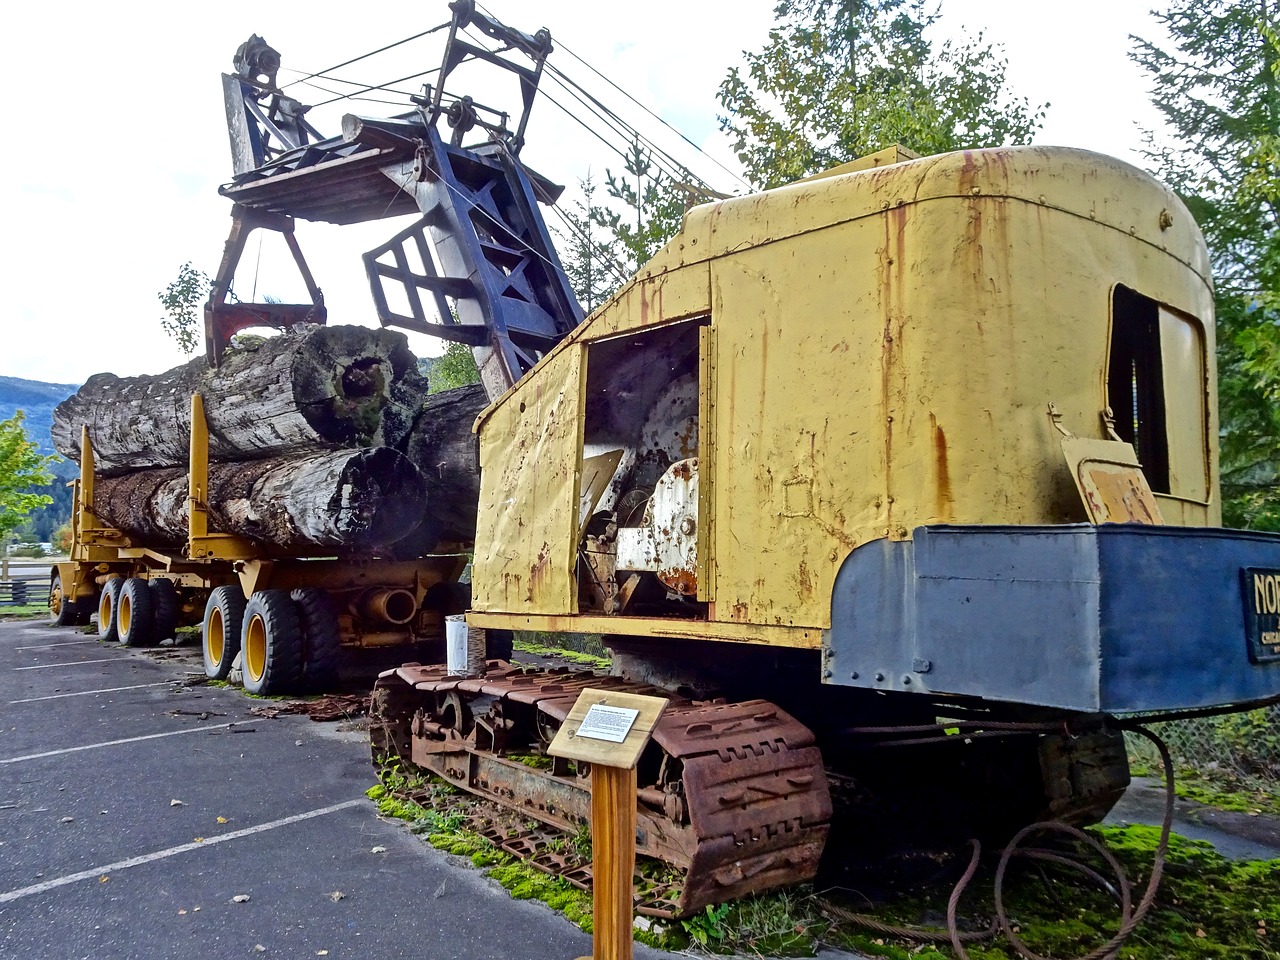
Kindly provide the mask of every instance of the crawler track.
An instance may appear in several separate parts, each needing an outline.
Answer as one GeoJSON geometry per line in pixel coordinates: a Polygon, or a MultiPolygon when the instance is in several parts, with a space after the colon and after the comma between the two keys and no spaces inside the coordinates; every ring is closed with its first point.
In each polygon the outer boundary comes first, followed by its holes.
{"type": "MultiPolygon", "coordinates": [[[[810,730],[768,701],[754,700],[737,703],[687,701],[639,683],[567,670],[522,670],[504,662],[491,662],[485,678],[450,677],[443,667],[408,665],[383,673],[375,685],[371,709],[371,739],[375,763],[391,755],[555,831],[572,833],[588,822],[590,805],[589,770],[546,755],[545,749],[585,686],[667,696],[671,701],[638,765],[637,853],[668,863],[682,879],[674,884],[639,884],[636,907],[645,914],[678,917],[755,892],[813,878],[830,828],[831,802],[821,757],[810,730]]],[[[591,867],[561,853],[550,832],[539,829],[518,831],[494,823],[490,838],[502,848],[582,887],[590,884],[591,867]]]]}

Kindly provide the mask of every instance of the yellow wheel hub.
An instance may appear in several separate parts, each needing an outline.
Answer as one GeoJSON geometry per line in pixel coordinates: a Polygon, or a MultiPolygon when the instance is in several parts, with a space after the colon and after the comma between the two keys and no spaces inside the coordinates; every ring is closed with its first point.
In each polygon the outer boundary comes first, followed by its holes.
{"type": "Polygon", "coordinates": [[[119,601],[118,622],[118,630],[120,634],[127,635],[130,627],[132,616],[131,604],[127,596],[123,595],[123,590],[119,601]]]}
{"type": "Polygon", "coordinates": [[[214,608],[210,613],[205,640],[211,664],[216,667],[221,665],[224,652],[225,628],[223,619],[220,610],[214,608]]]}
{"type": "Polygon", "coordinates": [[[243,664],[245,675],[256,682],[264,676],[267,654],[267,630],[263,618],[256,614],[250,620],[245,635],[243,654],[243,664]]]}

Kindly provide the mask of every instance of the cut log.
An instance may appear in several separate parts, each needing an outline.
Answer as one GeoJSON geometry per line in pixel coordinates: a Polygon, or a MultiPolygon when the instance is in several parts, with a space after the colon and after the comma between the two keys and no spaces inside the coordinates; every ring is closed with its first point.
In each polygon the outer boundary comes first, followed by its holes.
{"type": "Polygon", "coordinates": [[[271,338],[250,338],[226,353],[221,367],[212,371],[202,357],[159,375],[121,378],[108,373],[93,375],[79,391],[56,408],[51,432],[55,448],[64,456],[78,463],[81,427],[88,425],[99,475],[108,475],[155,467],[186,466],[189,452],[191,394],[202,393],[210,432],[210,460],[232,461],[336,449],[400,444],[416,418],[427,385],[402,333],[366,327],[305,325],[271,338]]]}
{"type": "MultiPolygon", "coordinates": [[[[319,550],[358,556],[382,555],[392,543],[412,534],[426,511],[427,490],[417,469],[399,452],[386,447],[210,465],[208,498],[210,529],[250,538],[275,555],[314,554],[319,550]]],[[[155,548],[180,546],[187,539],[188,477],[182,468],[159,468],[96,480],[93,506],[101,519],[125,532],[139,544],[155,548]]]]}
{"type": "MultiPolygon", "coordinates": [[[[419,470],[427,486],[431,521],[440,539],[461,542],[473,542],[476,531],[480,479],[478,437],[472,432],[473,422],[490,402],[482,385],[477,384],[443,391],[426,397],[420,414],[402,446],[408,458],[419,470]]],[[[424,524],[423,535],[428,532],[424,524]]]]}

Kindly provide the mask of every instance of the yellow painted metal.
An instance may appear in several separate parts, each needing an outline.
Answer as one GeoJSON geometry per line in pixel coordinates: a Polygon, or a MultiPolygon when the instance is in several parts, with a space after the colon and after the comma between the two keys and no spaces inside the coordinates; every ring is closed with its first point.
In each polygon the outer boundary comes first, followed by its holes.
{"type": "Polygon", "coordinates": [[[468,625],[484,628],[550,632],[574,632],[624,635],[629,637],[652,638],[696,639],[815,649],[821,646],[822,628],[784,626],[717,620],[675,620],[653,617],[611,616],[599,614],[547,615],[513,615],[472,610],[467,613],[468,625]]]}
{"type": "Polygon", "coordinates": [[[132,605],[129,598],[124,590],[121,591],[117,599],[118,608],[117,613],[118,627],[119,631],[122,636],[127,635],[131,628],[132,624],[133,614],[132,605]]]}
{"type": "Polygon", "coordinates": [[[484,435],[496,441],[481,449],[481,502],[473,567],[472,603],[475,610],[500,610],[532,614],[568,614],[577,610],[576,562],[583,423],[581,413],[585,380],[584,350],[572,343],[541,362],[537,375],[529,378],[487,417],[484,435]]]}
{"type": "Polygon", "coordinates": [[[698,463],[698,522],[696,552],[697,558],[697,599],[711,603],[716,600],[715,551],[715,473],[712,467],[716,460],[716,417],[717,373],[715,332],[711,325],[699,328],[699,381],[702,386],[699,392],[698,463]]]}
{"type": "Polygon", "coordinates": [[[242,664],[246,679],[256,682],[261,680],[265,671],[267,652],[267,628],[263,617],[255,612],[245,625],[242,649],[243,653],[242,664]]]}
{"type": "Polygon", "coordinates": [[[226,634],[226,625],[223,619],[220,607],[214,606],[208,612],[208,618],[204,628],[204,640],[212,666],[221,666],[225,648],[226,634]]]}
{"type": "Polygon", "coordinates": [[[253,558],[261,552],[250,541],[234,535],[210,531],[208,520],[208,430],[202,396],[193,392],[191,403],[191,429],[189,451],[188,539],[186,553],[190,559],[237,560],[253,558]]]}
{"type": "Polygon", "coordinates": [[[1010,148],[949,154],[845,172],[692,209],[678,236],[516,388],[481,415],[482,510],[473,588],[479,625],[556,622],[558,628],[668,636],[713,636],[801,646],[828,624],[834,575],[852,549],[878,538],[906,539],[925,524],[1051,524],[1086,520],[1046,408],[1052,400],[1074,434],[1102,439],[1113,289],[1121,284],[1158,303],[1185,343],[1166,378],[1172,492],[1156,497],[1167,523],[1202,526],[1219,523],[1212,297],[1207,252],[1196,224],[1175,194],[1137,169],[1097,154],[1062,148],[1010,148]],[[700,482],[705,484],[707,550],[700,543],[699,578],[711,623],[665,623],[643,629],[631,619],[575,615],[573,481],[581,457],[582,349],[590,342],[709,313],[700,369],[700,482]]]}
{"type": "Polygon", "coordinates": [[[915,159],[919,159],[920,155],[900,145],[895,145],[812,175],[797,182],[803,183],[895,164],[915,159]]]}

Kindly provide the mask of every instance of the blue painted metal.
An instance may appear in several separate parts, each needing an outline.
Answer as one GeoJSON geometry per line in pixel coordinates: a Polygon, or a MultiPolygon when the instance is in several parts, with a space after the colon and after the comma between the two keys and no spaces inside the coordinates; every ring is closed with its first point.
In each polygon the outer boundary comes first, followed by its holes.
{"type": "Polygon", "coordinates": [[[828,683],[865,688],[963,696],[1092,712],[1127,713],[1251,703],[1280,694],[1280,661],[1258,662],[1251,655],[1240,572],[1246,568],[1280,568],[1280,536],[1229,530],[1122,525],[1039,527],[921,527],[906,542],[874,541],[853,551],[838,573],[833,597],[832,626],[823,643],[828,683]]]}
{"type": "Polygon", "coordinates": [[[387,169],[387,176],[416,199],[422,219],[364,256],[380,322],[492,350],[502,369],[501,385],[490,391],[492,397],[518,381],[539,359],[582,321],[583,315],[540,212],[531,178],[512,152],[501,142],[468,148],[445,143],[434,126],[420,127],[420,149],[415,163],[387,169]],[[408,305],[408,314],[390,309],[384,282],[392,280],[408,305]],[[423,305],[423,290],[436,301],[429,311],[423,305]],[[452,310],[445,296],[453,298],[452,310]]]}

